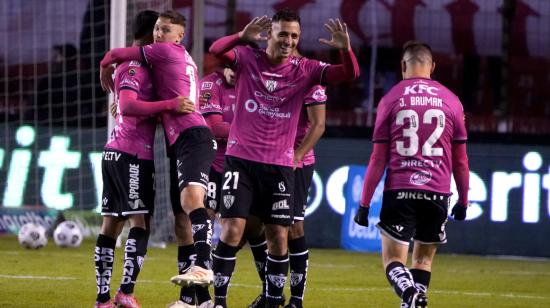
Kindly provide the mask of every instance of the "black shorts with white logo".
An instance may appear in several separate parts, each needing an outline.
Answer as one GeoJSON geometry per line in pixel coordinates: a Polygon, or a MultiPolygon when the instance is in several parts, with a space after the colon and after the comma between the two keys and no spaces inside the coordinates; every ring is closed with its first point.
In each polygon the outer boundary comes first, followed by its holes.
{"type": "Polygon", "coordinates": [[[380,220],[377,226],[384,234],[401,243],[408,244],[411,238],[420,242],[428,244],[441,244],[447,241],[445,230],[445,225],[447,221],[450,196],[444,194],[427,191],[417,190],[393,190],[384,192],[380,220]]]}
{"type": "Polygon", "coordinates": [[[176,142],[172,145],[176,159],[177,169],[178,186],[181,192],[187,185],[197,185],[202,186],[206,191],[209,180],[208,177],[210,167],[215,157],[215,153],[217,146],[216,142],[209,128],[200,126],[190,128],[181,133],[176,142]]]}
{"type": "Polygon", "coordinates": [[[294,172],[295,176],[295,183],[293,208],[294,220],[303,221],[305,216],[305,211],[306,209],[309,190],[311,184],[314,171],[314,164],[310,165],[304,165],[303,168],[296,168],[294,172]]]}
{"type": "Polygon", "coordinates": [[[128,215],[147,214],[152,215],[154,208],[155,191],[154,186],[154,164],[152,160],[142,160],[137,158],[137,156],[114,150],[105,149],[102,155],[102,174],[103,182],[102,205],[102,215],[123,217],[128,215]]]}
{"type": "Polygon", "coordinates": [[[212,168],[211,167],[209,175],[209,180],[207,192],[205,200],[205,208],[209,208],[217,213],[218,213],[220,209],[222,180],[223,177],[221,173],[212,168]]]}
{"type": "Polygon", "coordinates": [[[210,167],[214,159],[217,145],[211,132],[208,127],[199,126],[190,128],[181,133],[176,141],[169,149],[170,165],[170,197],[174,214],[184,212],[180,203],[180,194],[187,185],[198,185],[202,187],[206,190],[209,180],[209,173],[210,167]]]}
{"type": "Polygon", "coordinates": [[[290,225],[293,220],[292,216],[293,212],[292,203],[292,199],[294,187],[294,174],[292,168],[288,167],[256,162],[230,156],[226,156],[225,160],[224,175],[222,182],[222,196],[220,208],[220,213],[222,218],[227,218],[236,217],[247,218],[250,214],[259,217],[261,221],[267,224],[274,224],[286,226],[290,225]]]}

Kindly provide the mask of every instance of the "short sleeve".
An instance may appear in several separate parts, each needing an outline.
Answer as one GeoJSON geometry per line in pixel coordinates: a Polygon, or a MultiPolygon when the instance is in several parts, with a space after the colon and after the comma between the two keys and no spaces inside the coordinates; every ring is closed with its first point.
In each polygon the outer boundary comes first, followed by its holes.
{"type": "Polygon", "coordinates": [[[141,51],[143,59],[149,66],[153,66],[158,63],[162,62],[166,62],[169,58],[170,53],[172,49],[171,47],[171,43],[155,43],[141,47],[141,51]]]}
{"type": "Polygon", "coordinates": [[[221,104],[221,88],[223,81],[220,77],[213,78],[210,76],[206,76],[208,77],[202,79],[200,83],[200,105],[199,110],[201,114],[205,115],[213,113],[217,113],[222,114],[223,110],[221,104]]]}
{"type": "Polygon", "coordinates": [[[377,108],[377,112],[375,124],[373,134],[373,142],[378,143],[385,143],[390,141],[390,129],[391,113],[391,109],[386,100],[382,98],[377,108]]]}
{"type": "Polygon", "coordinates": [[[142,66],[140,62],[135,61],[131,61],[127,67],[121,67],[120,71],[117,72],[120,81],[117,86],[117,93],[124,89],[135,91],[139,93],[142,85],[147,77],[148,72],[146,68],[142,66]]]}
{"type": "Polygon", "coordinates": [[[453,122],[454,120],[453,142],[462,143],[462,142],[466,142],[467,138],[467,133],[465,123],[465,117],[463,107],[461,103],[460,103],[457,98],[457,103],[455,108],[454,117],[453,122]]]}
{"type": "Polygon", "coordinates": [[[327,98],[325,91],[325,87],[324,87],[320,85],[316,85],[309,91],[304,100],[304,105],[308,107],[311,106],[322,104],[326,104],[327,98]]]}

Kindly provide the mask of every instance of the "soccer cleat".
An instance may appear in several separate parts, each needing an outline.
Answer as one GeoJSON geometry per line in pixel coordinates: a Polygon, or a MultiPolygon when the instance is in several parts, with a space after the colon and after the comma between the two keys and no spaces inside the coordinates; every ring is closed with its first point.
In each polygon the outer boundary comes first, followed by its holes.
{"type": "Polygon", "coordinates": [[[287,305],[283,307],[286,308],[302,308],[302,306],[301,302],[296,302],[291,299],[287,305]]]}
{"type": "Polygon", "coordinates": [[[412,295],[408,301],[402,301],[400,307],[403,308],[427,308],[428,306],[428,301],[426,296],[425,293],[419,292],[416,293],[412,295]]]}
{"type": "MultiPolygon", "coordinates": [[[[260,294],[248,307],[249,308],[266,307],[266,302],[267,304],[266,298],[264,294],[260,294]]],[[[278,306],[283,306],[286,300],[284,294],[283,294],[280,302],[278,306]]]]}
{"type": "Polygon", "coordinates": [[[213,281],[213,274],[212,270],[202,268],[202,267],[194,265],[188,269],[185,273],[175,276],[170,279],[172,283],[181,286],[187,286],[200,285],[205,286],[211,284],[213,281]]]}
{"type": "Polygon", "coordinates": [[[103,303],[99,302],[99,301],[95,303],[94,308],[112,308],[113,306],[113,304],[110,299],[109,301],[103,303]]]}
{"type": "Polygon", "coordinates": [[[114,307],[121,308],[140,308],[140,306],[135,296],[131,295],[124,294],[121,290],[118,290],[114,300],[114,307]]]}
{"type": "Polygon", "coordinates": [[[180,300],[177,301],[172,303],[171,303],[166,306],[166,308],[196,308],[196,306],[194,305],[188,304],[180,300]]]}
{"type": "Polygon", "coordinates": [[[199,305],[198,308],[215,308],[215,305],[213,301],[211,300],[207,300],[209,301],[206,301],[199,305]]]}

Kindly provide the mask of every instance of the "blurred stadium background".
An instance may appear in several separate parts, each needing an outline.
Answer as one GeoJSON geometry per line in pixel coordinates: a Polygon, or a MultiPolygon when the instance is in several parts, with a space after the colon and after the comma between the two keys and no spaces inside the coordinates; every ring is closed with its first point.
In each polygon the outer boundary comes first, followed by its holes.
{"type": "MultiPolygon", "coordinates": [[[[95,234],[100,221],[96,210],[101,201],[101,151],[108,135],[109,119],[107,107],[110,100],[100,88],[98,76],[99,61],[108,49],[130,44],[132,18],[142,9],[176,9],[189,18],[185,43],[205,75],[213,71],[219,63],[206,51],[213,40],[241,29],[253,16],[270,15],[277,9],[289,7],[299,11],[302,18],[302,37],[299,47],[304,55],[330,62],[338,60],[337,54],[317,42],[318,37],[328,37],[322,25],[329,17],[338,17],[347,23],[361,69],[361,78],[351,83],[328,88],[327,132],[317,147],[317,170],[310,194],[306,223],[306,235],[311,246],[376,252],[380,249],[378,229],[357,227],[351,220],[360,195],[363,172],[371,149],[370,139],[378,100],[401,78],[399,64],[400,48],[405,41],[412,39],[425,41],[433,47],[437,65],[434,77],[459,96],[465,108],[470,140],[469,149],[471,168],[470,198],[473,203],[466,222],[448,224],[449,244],[441,248],[443,252],[463,254],[550,257],[550,246],[547,239],[550,227],[550,0],[270,0],[208,0],[204,1],[118,0],[2,0],[0,4],[0,226],[0,234],[14,233],[24,222],[35,221],[51,224],[59,212],[78,220],[88,235],[95,234]]],[[[157,153],[157,204],[153,240],[163,243],[173,240],[171,212],[167,192],[167,170],[162,136],[159,130],[157,153]]],[[[373,209],[375,221],[378,204],[373,209]]]]}

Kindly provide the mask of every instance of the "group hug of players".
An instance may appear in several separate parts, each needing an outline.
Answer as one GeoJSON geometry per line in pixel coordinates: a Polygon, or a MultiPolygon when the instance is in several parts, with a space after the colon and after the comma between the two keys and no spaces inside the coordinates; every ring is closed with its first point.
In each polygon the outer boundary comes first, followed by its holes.
{"type": "MultiPolygon", "coordinates": [[[[103,222],[94,253],[97,289],[96,307],[140,307],[133,292],[145,256],[150,229],[149,223],[154,207],[154,136],[157,122],[163,126],[170,163],[170,197],[175,219],[179,273],[170,280],[181,287],[179,299],[168,307],[227,307],[228,288],[235,266],[237,252],[246,244],[251,248],[263,289],[249,307],[278,307],[286,304],[283,292],[290,266],[290,297],[285,307],[302,307],[308,266],[308,254],[303,225],[308,191],[315,163],[313,148],[324,131],[326,97],[324,86],[353,80],[359,76],[359,68],[351,46],[346,24],[330,18],[324,26],[332,37],[319,42],[340,50],[340,64],[329,64],[303,57],[296,51],[300,35],[300,17],[294,12],[285,8],[271,17],[256,17],[238,33],[220,38],[209,49],[226,66],[198,81],[196,64],[181,43],[185,34],[185,18],[174,10],[161,13],[143,11],[135,18],[133,47],[112,49],[101,62],[101,82],[104,89],[116,93],[116,124],[105,147],[102,161],[103,185],[102,210],[103,222]],[[109,296],[116,239],[127,220],[131,225],[125,246],[122,280],[114,299],[109,296]],[[221,233],[218,245],[212,250],[212,224],[216,216],[220,219],[221,233]],[[257,48],[257,41],[268,41],[265,49],[257,48]],[[208,288],[211,283],[215,287],[213,300],[208,288]]],[[[432,175],[444,178],[412,187],[413,191],[427,191],[432,194],[435,211],[417,214],[438,216],[424,228],[409,223],[417,205],[408,205],[406,214],[395,208],[378,226],[388,244],[383,246],[383,256],[389,282],[402,299],[402,307],[425,307],[430,267],[422,269],[423,280],[414,276],[405,266],[409,240],[414,237],[416,252],[417,242],[431,246],[445,242],[444,231],[449,195],[450,170],[439,170],[432,175]],[[395,255],[396,247],[400,247],[405,256],[395,255]]],[[[367,225],[370,199],[386,165],[395,164],[390,159],[392,138],[389,126],[382,123],[379,110],[375,130],[375,148],[370,161],[361,204],[356,219],[357,224],[367,225]]],[[[440,141],[449,144],[463,145],[464,157],[457,164],[468,169],[464,142],[466,138],[460,102],[446,88],[415,71],[407,80],[414,89],[415,81],[435,84],[448,99],[452,114],[445,119],[446,110],[434,115],[438,126],[451,121],[430,145],[435,155],[440,141]]],[[[413,42],[403,50],[420,59],[416,66],[427,66],[425,55],[429,53],[429,74],[433,69],[429,45],[413,42]]],[[[452,209],[456,217],[465,216],[467,200],[467,175],[458,180],[459,204],[452,209]]],[[[441,157],[456,174],[454,158],[445,144],[441,157]]],[[[435,249],[421,249],[420,258],[431,263],[435,249]]],[[[386,189],[411,189],[394,182],[387,185],[392,173],[388,170],[386,189]]],[[[383,108],[383,115],[391,120],[393,106],[383,108]]],[[[412,137],[406,155],[414,157],[412,137]]],[[[418,120],[407,114],[411,127],[418,120]]],[[[421,130],[414,130],[422,138],[421,130]]]]}

